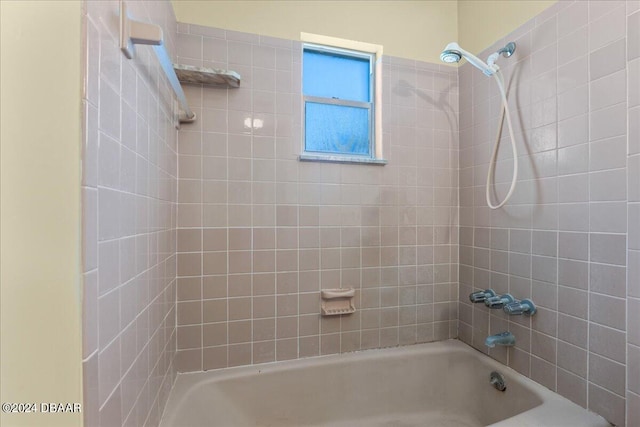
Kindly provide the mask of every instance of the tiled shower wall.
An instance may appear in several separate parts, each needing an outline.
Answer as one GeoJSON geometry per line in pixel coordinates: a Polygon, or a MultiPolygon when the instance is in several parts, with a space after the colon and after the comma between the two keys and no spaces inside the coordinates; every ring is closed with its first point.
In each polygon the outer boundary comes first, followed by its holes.
{"type": "Polygon", "coordinates": [[[627,245],[628,249],[627,262],[627,390],[626,398],[627,420],[627,426],[640,425],[640,0],[627,4],[626,30],[627,34],[627,70],[628,94],[627,127],[628,137],[627,160],[628,230],[627,245]]]}
{"type": "Polygon", "coordinates": [[[177,368],[181,371],[196,371],[444,339],[457,336],[457,174],[457,73],[453,68],[393,58],[383,59],[383,143],[387,166],[298,162],[301,142],[301,43],[179,23],[177,44],[179,63],[235,70],[243,76],[239,90],[188,86],[186,95],[199,118],[194,124],[184,125],[179,133],[178,284],[177,368]],[[357,313],[340,317],[320,317],[320,289],[355,288],[357,313]]]}
{"type": "MultiPolygon", "coordinates": [[[[127,60],[118,47],[118,1],[85,1],[86,60],[83,102],[85,122],[83,164],[83,266],[84,270],[83,331],[84,426],[157,426],[174,379],[175,331],[176,253],[177,133],[171,120],[171,91],[150,47],[138,47],[135,60],[127,60]]],[[[130,14],[134,19],[160,24],[164,31],[166,44],[172,52],[177,25],[169,1],[129,1],[130,14]]]]}
{"type": "MultiPolygon", "coordinates": [[[[516,347],[489,349],[489,355],[620,426],[640,426],[640,299],[640,197],[640,87],[640,3],[628,1],[561,1],[496,44],[480,56],[484,57],[511,39],[518,43],[515,56],[499,61],[511,83],[510,100],[518,144],[520,172],[515,193],[506,207],[492,212],[485,204],[485,182],[500,106],[496,83],[469,65],[460,67],[460,339],[485,352],[484,337],[509,329],[516,337],[516,347]],[[471,304],[466,296],[472,291],[490,287],[501,293],[511,292],[516,298],[532,297],[540,309],[534,317],[508,317],[500,310],[487,310],[483,304],[471,304]]],[[[512,155],[505,125],[496,176],[498,198],[502,200],[511,180],[512,155]]]]}

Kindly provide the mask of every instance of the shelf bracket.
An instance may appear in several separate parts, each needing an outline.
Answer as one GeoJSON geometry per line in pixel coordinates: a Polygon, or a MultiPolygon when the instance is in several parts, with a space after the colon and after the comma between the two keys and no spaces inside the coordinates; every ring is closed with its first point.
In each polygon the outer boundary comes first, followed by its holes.
{"type": "Polygon", "coordinates": [[[162,28],[158,25],[141,22],[129,18],[127,11],[127,5],[121,0],[120,3],[120,47],[125,56],[129,59],[134,58],[134,44],[140,44],[158,46],[163,43],[163,35],[162,28]]]}

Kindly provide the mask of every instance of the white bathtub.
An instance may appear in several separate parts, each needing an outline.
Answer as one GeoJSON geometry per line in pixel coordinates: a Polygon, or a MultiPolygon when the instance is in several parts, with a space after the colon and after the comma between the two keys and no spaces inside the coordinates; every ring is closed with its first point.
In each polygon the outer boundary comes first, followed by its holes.
{"type": "Polygon", "coordinates": [[[160,427],[331,426],[402,426],[465,427],[490,425],[496,427],[609,427],[606,421],[458,341],[450,341],[322,357],[206,372],[179,375],[170,396],[160,427]],[[506,392],[497,391],[489,382],[489,373],[496,370],[504,375],[507,386],[506,392]]]}

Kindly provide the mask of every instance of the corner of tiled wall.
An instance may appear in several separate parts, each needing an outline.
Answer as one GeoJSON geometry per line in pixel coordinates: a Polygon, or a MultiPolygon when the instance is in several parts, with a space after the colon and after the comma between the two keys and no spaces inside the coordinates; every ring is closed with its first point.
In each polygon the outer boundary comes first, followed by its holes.
{"type": "Polygon", "coordinates": [[[628,426],[640,425],[640,1],[630,1],[626,3],[627,59],[627,88],[628,98],[627,123],[628,127],[627,160],[628,229],[627,290],[627,383],[626,398],[627,422],[628,426]]]}
{"type": "Polygon", "coordinates": [[[453,68],[388,57],[383,58],[383,148],[389,163],[386,167],[302,162],[297,160],[301,144],[301,46],[299,42],[179,23],[177,44],[179,63],[231,69],[242,74],[240,89],[187,87],[188,100],[201,119],[179,131],[178,284],[178,370],[185,371],[205,370],[457,337],[457,71],[453,68]],[[351,316],[320,318],[320,289],[355,287],[357,311],[351,316]]]}
{"type": "MultiPolygon", "coordinates": [[[[102,1],[86,0],[84,7],[85,48],[84,132],[82,192],[83,196],[83,338],[84,426],[153,426],[158,424],[174,379],[175,329],[177,185],[177,134],[173,127],[169,87],[149,47],[137,47],[135,60],[127,60],[120,51],[118,43],[118,1],[102,1]]],[[[170,52],[174,52],[176,23],[170,1],[127,1],[132,18],[161,25],[165,35],[165,43],[170,52]]]]}
{"type": "MultiPolygon", "coordinates": [[[[491,212],[484,201],[484,184],[500,106],[495,84],[469,65],[460,68],[460,339],[620,426],[625,425],[640,425],[638,410],[639,375],[638,260],[640,212],[638,208],[639,168],[639,72],[640,15],[637,2],[613,1],[602,2],[560,1],[481,54],[481,58],[513,39],[519,45],[513,58],[498,61],[511,82],[510,99],[519,151],[520,175],[514,196],[504,209],[491,212]],[[511,292],[516,298],[533,297],[540,310],[534,317],[511,317],[469,302],[466,296],[472,291],[491,287],[499,293],[511,292]],[[486,350],[485,336],[509,329],[516,337],[516,347],[486,350]]],[[[503,198],[511,178],[512,152],[503,148],[497,160],[496,193],[503,198]]],[[[508,146],[508,138],[503,136],[502,147],[508,146]]]]}

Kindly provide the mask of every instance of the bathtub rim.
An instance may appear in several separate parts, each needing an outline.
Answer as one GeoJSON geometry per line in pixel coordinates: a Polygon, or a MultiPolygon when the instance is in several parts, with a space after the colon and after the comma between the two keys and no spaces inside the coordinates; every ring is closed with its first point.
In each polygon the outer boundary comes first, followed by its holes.
{"type": "Polygon", "coordinates": [[[456,338],[447,340],[403,346],[373,349],[273,362],[216,369],[212,370],[178,373],[161,417],[160,427],[164,426],[168,414],[181,407],[189,391],[206,383],[225,380],[252,375],[302,369],[306,367],[322,365],[327,366],[354,359],[363,360],[381,360],[401,357],[405,355],[420,353],[425,354],[440,354],[450,352],[460,352],[469,354],[508,377],[508,382],[516,382],[533,393],[541,401],[539,405],[516,415],[489,425],[488,427],[545,427],[556,426],[607,427],[612,426],[603,417],[582,407],[562,396],[463,342],[456,338]]]}

